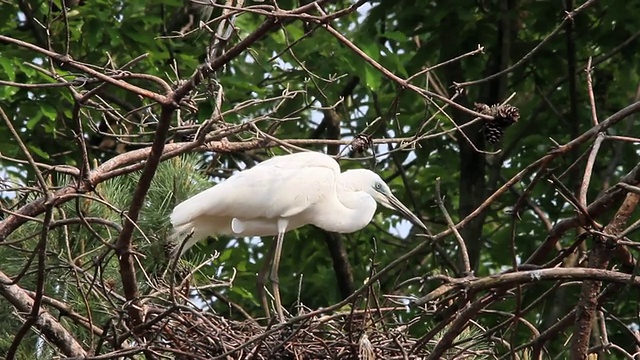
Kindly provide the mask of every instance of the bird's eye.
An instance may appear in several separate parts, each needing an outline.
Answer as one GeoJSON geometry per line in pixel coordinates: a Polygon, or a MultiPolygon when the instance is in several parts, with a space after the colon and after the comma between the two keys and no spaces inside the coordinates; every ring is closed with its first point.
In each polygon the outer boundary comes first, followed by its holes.
{"type": "Polygon", "coordinates": [[[377,190],[381,190],[382,188],[382,184],[380,183],[376,183],[375,185],[375,189],[377,190]]]}

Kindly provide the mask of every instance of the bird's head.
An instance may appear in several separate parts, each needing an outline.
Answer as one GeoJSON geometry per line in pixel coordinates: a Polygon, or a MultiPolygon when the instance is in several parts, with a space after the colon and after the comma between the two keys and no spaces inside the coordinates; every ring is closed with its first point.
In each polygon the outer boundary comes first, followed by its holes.
{"type": "Polygon", "coordinates": [[[419,218],[414,214],[398,199],[393,194],[390,188],[382,179],[379,175],[369,170],[363,169],[355,169],[346,171],[342,174],[345,187],[353,191],[362,191],[368,194],[377,202],[385,207],[399,212],[416,225],[426,230],[427,228],[419,218]]]}

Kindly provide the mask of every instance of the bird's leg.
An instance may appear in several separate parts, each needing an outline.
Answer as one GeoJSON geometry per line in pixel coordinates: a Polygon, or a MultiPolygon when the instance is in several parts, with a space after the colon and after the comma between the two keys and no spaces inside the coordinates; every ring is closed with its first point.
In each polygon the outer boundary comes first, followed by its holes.
{"type": "Polygon", "coordinates": [[[285,232],[281,230],[276,237],[275,248],[271,270],[270,276],[270,280],[272,283],[272,287],[275,303],[276,309],[280,323],[285,321],[282,306],[279,288],[279,282],[278,271],[282,248],[284,237],[285,232]]]}
{"type": "Polygon", "coordinates": [[[269,271],[273,260],[274,252],[276,247],[276,243],[275,241],[270,244],[268,252],[265,256],[263,265],[258,273],[257,280],[258,295],[262,304],[267,319],[270,318],[270,308],[267,294],[265,288],[269,274],[269,271]]]}

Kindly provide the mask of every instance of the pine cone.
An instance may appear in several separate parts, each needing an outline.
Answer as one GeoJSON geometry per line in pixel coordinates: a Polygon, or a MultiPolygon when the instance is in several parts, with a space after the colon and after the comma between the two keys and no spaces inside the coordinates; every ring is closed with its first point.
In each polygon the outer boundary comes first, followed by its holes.
{"type": "Polygon", "coordinates": [[[491,109],[488,105],[481,103],[474,103],[474,105],[475,111],[486,115],[490,115],[491,109]]]}
{"type": "Polygon", "coordinates": [[[501,105],[497,107],[496,112],[496,118],[501,124],[504,127],[510,126],[518,121],[520,116],[518,108],[508,104],[504,104],[506,105],[501,105]]]}
{"type": "Polygon", "coordinates": [[[502,127],[497,125],[493,122],[486,122],[483,127],[485,138],[489,143],[494,144],[500,141],[504,133],[503,129],[502,127]]]}
{"type": "Polygon", "coordinates": [[[518,108],[508,104],[503,105],[495,104],[491,106],[481,103],[475,103],[474,106],[476,111],[488,116],[492,116],[493,120],[485,120],[483,131],[485,135],[485,139],[490,143],[497,143],[502,137],[504,133],[504,129],[510,126],[518,121],[520,116],[518,108]]]}
{"type": "Polygon", "coordinates": [[[368,149],[373,147],[372,137],[369,135],[362,134],[358,134],[354,139],[351,144],[352,151],[356,153],[363,153],[368,149]]]}

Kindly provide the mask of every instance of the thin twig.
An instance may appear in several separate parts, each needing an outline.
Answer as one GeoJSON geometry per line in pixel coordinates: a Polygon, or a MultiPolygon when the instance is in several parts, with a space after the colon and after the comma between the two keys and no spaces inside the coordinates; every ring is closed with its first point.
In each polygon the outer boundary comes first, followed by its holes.
{"type": "Polygon", "coordinates": [[[463,266],[464,272],[462,275],[465,277],[469,277],[473,276],[473,272],[471,268],[468,252],[466,245],[465,240],[460,234],[457,229],[443,202],[440,187],[441,182],[439,176],[436,180],[436,200],[440,209],[445,217],[449,228],[455,236],[458,242],[460,249],[460,255],[463,266]]]}

